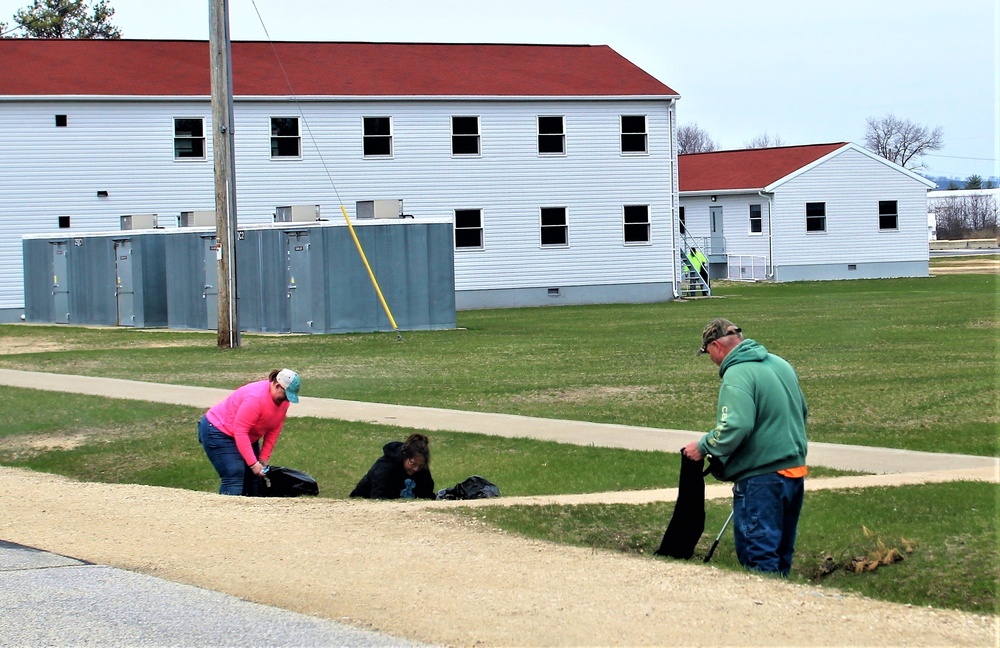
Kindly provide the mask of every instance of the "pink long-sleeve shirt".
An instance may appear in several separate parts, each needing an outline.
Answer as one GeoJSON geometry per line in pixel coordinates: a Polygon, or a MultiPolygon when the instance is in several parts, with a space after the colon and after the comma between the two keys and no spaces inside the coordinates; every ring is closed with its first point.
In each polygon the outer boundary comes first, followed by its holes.
{"type": "Polygon", "coordinates": [[[242,386],[225,399],[208,410],[206,416],[209,422],[224,433],[234,438],[238,449],[248,466],[257,462],[251,443],[261,439],[260,461],[266,463],[280,434],[289,404],[287,400],[276,406],[270,394],[270,383],[267,379],[242,386]]]}

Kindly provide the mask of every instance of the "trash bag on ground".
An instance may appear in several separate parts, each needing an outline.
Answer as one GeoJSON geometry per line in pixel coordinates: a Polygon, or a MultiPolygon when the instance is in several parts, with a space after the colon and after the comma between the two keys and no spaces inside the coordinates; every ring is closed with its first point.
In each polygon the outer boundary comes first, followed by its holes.
{"type": "Polygon", "coordinates": [[[435,499],[442,500],[462,500],[479,499],[497,497],[501,494],[498,487],[487,479],[477,475],[473,475],[452,487],[439,490],[435,499]]]}
{"type": "Polygon", "coordinates": [[[316,496],[319,492],[318,485],[315,479],[306,473],[290,468],[275,466],[270,466],[268,471],[259,482],[257,495],[261,497],[296,497],[302,495],[309,495],[316,496]]]}

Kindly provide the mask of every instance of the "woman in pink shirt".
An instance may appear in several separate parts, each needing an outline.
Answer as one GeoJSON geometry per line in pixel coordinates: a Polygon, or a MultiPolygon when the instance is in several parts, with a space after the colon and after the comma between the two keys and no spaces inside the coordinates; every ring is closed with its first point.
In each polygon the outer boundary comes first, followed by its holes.
{"type": "Polygon", "coordinates": [[[198,437],[208,457],[221,478],[219,493],[229,495],[256,495],[258,479],[266,470],[271,453],[280,434],[289,404],[299,402],[300,377],[290,369],[272,370],[268,379],[247,384],[235,391],[223,401],[210,408],[200,422],[198,428],[198,437]]]}

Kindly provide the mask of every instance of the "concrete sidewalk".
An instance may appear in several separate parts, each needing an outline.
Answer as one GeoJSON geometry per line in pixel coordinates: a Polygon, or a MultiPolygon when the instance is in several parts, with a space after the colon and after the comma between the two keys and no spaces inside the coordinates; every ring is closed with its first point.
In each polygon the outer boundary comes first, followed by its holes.
{"type": "MultiPolygon", "coordinates": [[[[690,441],[700,438],[701,432],[527,417],[523,416],[305,397],[289,408],[289,417],[331,418],[429,430],[469,432],[508,437],[525,437],[564,443],[654,451],[677,452],[690,441]]],[[[192,406],[206,409],[228,396],[231,390],[143,382],[127,380],[0,369],[0,385],[192,406]]],[[[978,469],[1000,482],[1000,459],[996,458],[810,442],[808,464],[838,469],[883,474],[978,469]]]]}

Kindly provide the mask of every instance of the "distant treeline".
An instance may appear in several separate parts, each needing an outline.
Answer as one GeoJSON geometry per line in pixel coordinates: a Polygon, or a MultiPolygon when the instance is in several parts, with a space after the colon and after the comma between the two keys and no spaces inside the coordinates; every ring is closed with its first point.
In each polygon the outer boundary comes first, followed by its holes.
{"type": "MultiPolygon", "coordinates": [[[[932,177],[934,176],[924,176],[928,179],[937,184],[937,190],[944,190],[965,189],[968,179],[951,178],[942,176],[932,177]]],[[[982,178],[982,186],[977,188],[1000,188],[1000,178],[996,177],[990,177],[988,178],[982,178]]]]}

